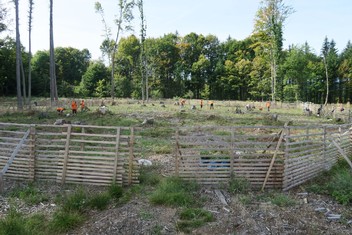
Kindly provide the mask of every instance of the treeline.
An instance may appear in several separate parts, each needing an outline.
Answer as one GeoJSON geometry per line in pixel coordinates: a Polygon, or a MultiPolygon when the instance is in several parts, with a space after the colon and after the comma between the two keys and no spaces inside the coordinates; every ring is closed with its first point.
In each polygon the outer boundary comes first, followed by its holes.
{"type": "MultiPolygon", "coordinates": [[[[229,39],[221,43],[216,36],[191,33],[182,37],[177,34],[170,33],[159,38],[149,38],[145,40],[144,47],[146,62],[142,63],[140,57],[141,44],[139,39],[133,35],[121,39],[116,53],[114,78],[115,82],[115,97],[124,97],[141,98],[142,75],[141,71],[145,71],[148,82],[149,98],[165,98],[182,97],[211,99],[254,100],[267,100],[271,98],[271,74],[269,56],[255,34],[243,40],[229,39]],[[140,69],[143,64],[144,70],[140,69]]],[[[352,101],[352,43],[348,43],[341,53],[337,52],[335,41],[325,38],[322,43],[321,56],[315,54],[307,43],[303,45],[291,45],[288,50],[283,50],[278,61],[275,87],[276,91],[276,100],[287,101],[308,101],[316,103],[324,103],[329,88],[328,103],[352,101]]],[[[110,78],[111,69],[101,61],[92,60],[88,49],[80,50],[70,47],[66,48],[58,47],[55,50],[58,94],[62,97],[107,97],[111,95],[110,78]]],[[[0,96],[16,96],[16,43],[14,39],[8,37],[0,40],[0,96]]],[[[32,57],[32,96],[49,96],[50,89],[49,68],[49,51],[39,51],[32,57]]],[[[24,70],[28,70],[28,53],[23,53],[22,58],[24,70]]]]}

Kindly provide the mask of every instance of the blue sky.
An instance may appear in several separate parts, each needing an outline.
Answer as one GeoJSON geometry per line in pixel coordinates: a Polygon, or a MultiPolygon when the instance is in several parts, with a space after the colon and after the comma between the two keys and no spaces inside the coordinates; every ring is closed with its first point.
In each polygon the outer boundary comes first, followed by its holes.
{"type": "MultiPolygon", "coordinates": [[[[165,34],[177,32],[182,36],[193,32],[204,35],[213,34],[223,41],[230,36],[235,39],[241,40],[252,34],[255,15],[260,5],[260,0],[180,0],[176,1],[168,0],[144,0],[144,8],[147,24],[147,37],[159,37],[165,34]]],[[[341,51],[352,38],[351,24],[352,20],[352,0],[286,0],[285,4],[291,6],[296,11],[287,19],[284,31],[284,49],[293,44],[303,45],[306,41],[318,55],[325,36],[335,40],[337,48],[341,51]]],[[[73,47],[80,49],[87,48],[92,54],[93,59],[98,59],[101,55],[99,47],[103,39],[103,26],[100,16],[95,13],[94,6],[95,0],[54,0],[54,46],[73,47]]],[[[32,51],[49,50],[49,0],[35,0],[32,39],[32,51]]],[[[20,9],[21,39],[24,46],[28,49],[28,32],[27,21],[28,1],[20,0],[20,9]]],[[[118,9],[116,0],[100,0],[106,15],[106,19],[114,34],[116,27],[113,22],[114,16],[118,9]]],[[[134,23],[134,34],[139,35],[139,15],[136,11],[134,23]]],[[[130,32],[122,36],[127,36],[130,32]]]]}

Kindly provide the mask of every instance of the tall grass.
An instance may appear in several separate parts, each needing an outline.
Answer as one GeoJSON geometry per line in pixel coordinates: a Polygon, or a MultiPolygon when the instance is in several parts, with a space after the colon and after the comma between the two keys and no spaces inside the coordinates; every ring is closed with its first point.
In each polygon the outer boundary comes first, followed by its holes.
{"type": "Polygon", "coordinates": [[[346,161],[341,160],[329,171],[324,173],[319,177],[309,183],[307,187],[308,190],[313,192],[326,194],[331,196],[340,203],[345,205],[352,204],[352,173],[350,168],[346,161]]]}
{"type": "Polygon", "coordinates": [[[196,205],[199,201],[195,197],[194,193],[197,191],[199,186],[195,183],[185,181],[180,178],[174,177],[165,178],[158,186],[152,195],[151,194],[150,201],[154,204],[172,206],[192,206],[196,205]]]}

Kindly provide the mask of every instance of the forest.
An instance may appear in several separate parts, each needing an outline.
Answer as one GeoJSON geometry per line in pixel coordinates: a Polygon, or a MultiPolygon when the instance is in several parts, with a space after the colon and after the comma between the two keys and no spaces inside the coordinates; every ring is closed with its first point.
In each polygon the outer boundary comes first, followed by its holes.
{"type": "MultiPolygon", "coordinates": [[[[92,60],[88,49],[81,50],[70,47],[55,47],[49,50],[38,51],[33,55],[24,47],[20,45],[20,59],[18,59],[18,39],[6,36],[6,8],[0,7],[0,96],[18,96],[18,80],[21,73],[20,85],[21,97],[25,99],[28,94],[39,97],[47,97],[51,95],[52,79],[50,64],[51,53],[55,54],[55,77],[58,97],[111,97],[132,98],[146,100],[150,98],[173,98],[177,97],[203,99],[230,100],[273,100],[290,102],[299,101],[318,103],[350,102],[352,97],[352,45],[349,41],[342,51],[338,52],[334,39],[322,38],[321,52],[315,53],[307,41],[304,45],[292,45],[287,49],[283,49],[284,31],[285,20],[295,11],[290,6],[286,6],[282,0],[264,0],[256,15],[253,33],[243,40],[237,40],[229,37],[226,41],[220,41],[216,35],[204,35],[193,32],[183,36],[176,33],[168,33],[158,38],[146,37],[143,24],[140,36],[136,33],[120,38],[118,34],[115,39],[108,35],[102,42],[100,48],[106,60],[92,60]],[[30,84],[26,77],[31,77],[30,84]]],[[[125,0],[119,6],[123,9],[138,6],[141,14],[139,19],[143,22],[143,1],[132,2],[125,0]]],[[[128,24],[133,17],[129,14],[129,18],[121,18],[116,22],[128,24]]],[[[99,3],[95,9],[104,17],[102,7],[99,3]]],[[[121,24],[116,26],[122,30],[121,24]]]]}

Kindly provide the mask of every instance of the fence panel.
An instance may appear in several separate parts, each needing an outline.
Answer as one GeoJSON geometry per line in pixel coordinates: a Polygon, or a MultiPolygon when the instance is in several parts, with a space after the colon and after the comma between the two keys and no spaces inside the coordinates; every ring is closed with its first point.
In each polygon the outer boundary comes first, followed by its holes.
{"type": "Polygon", "coordinates": [[[0,126],[0,170],[4,166],[8,160],[11,153],[16,147],[26,130],[30,129],[30,134],[24,143],[5,175],[6,177],[27,180],[51,180],[55,182],[99,185],[108,185],[112,183],[123,184],[131,184],[138,183],[138,174],[139,176],[138,164],[134,159],[135,155],[139,155],[141,153],[135,150],[135,140],[137,137],[134,128],[89,126],[77,125],[22,125],[4,124],[0,126]]]}

